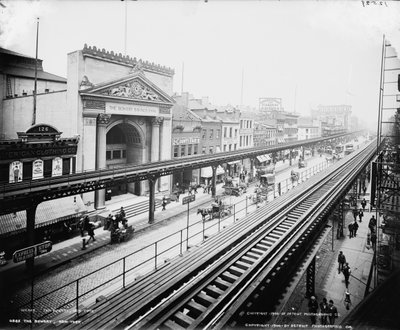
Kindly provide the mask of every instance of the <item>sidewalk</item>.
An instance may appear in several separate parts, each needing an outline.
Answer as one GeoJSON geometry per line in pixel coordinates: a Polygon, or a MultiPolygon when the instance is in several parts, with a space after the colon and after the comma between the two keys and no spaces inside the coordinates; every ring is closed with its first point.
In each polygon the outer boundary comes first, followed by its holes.
{"type": "MultiPolygon", "coordinates": [[[[319,304],[323,299],[332,300],[337,309],[339,317],[335,320],[335,324],[339,325],[342,321],[351,311],[351,310],[363,300],[373,257],[373,249],[367,245],[367,235],[369,231],[368,224],[371,217],[374,213],[369,212],[369,186],[366,196],[361,195],[358,201],[358,209],[361,208],[360,201],[365,197],[368,203],[361,223],[357,217],[359,226],[356,237],[349,238],[348,225],[355,220],[350,209],[346,214],[345,219],[344,237],[336,240],[336,229],[334,233],[334,251],[332,251],[331,238],[330,234],[316,257],[315,290],[315,295],[319,304]],[[346,287],[343,273],[338,273],[338,255],[341,250],[344,254],[351,270],[351,275],[349,281],[348,292],[350,293],[351,303],[349,310],[346,309],[345,300],[346,287]]],[[[303,279],[296,289],[292,297],[289,298],[284,311],[288,316],[283,316],[279,318],[279,322],[292,324],[291,328],[296,328],[298,324],[300,328],[311,326],[311,321],[310,316],[304,314],[308,312],[308,304],[309,300],[305,297],[305,280],[306,274],[304,274],[303,279]]],[[[319,317],[317,317],[317,323],[312,328],[318,328],[321,323],[319,317]]]]}

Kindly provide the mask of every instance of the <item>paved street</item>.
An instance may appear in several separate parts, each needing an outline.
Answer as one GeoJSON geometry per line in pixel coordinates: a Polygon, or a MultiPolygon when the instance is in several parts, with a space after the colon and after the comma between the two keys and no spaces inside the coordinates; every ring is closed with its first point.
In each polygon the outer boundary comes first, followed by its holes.
{"type": "MultiPolygon", "coordinates": [[[[36,278],[34,286],[34,297],[36,298],[69,283],[73,283],[35,302],[35,317],[39,317],[52,309],[60,309],[61,305],[67,301],[73,300],[78,289],[80,294],[84,294],[98,285],[110,280],[123,272],[123,261],[119,259],[130,254],[125,261],[125,269],[136,268],[127,274],[126,283],[153,270],[156,264],[160,266],[167,260],[177,257],[181,253],[186,251],[187,206],[173,202],[168,205],[166,211],[157,210],[155,216],[156,220],[168,218],[168,222],[158,222],[150,228],[135,232],[134,237],[126,242],[118,244],[107,244],[86,254],[74,259],[67,263],[36,278]],[[78,288],[76,286],[76,280],[101,268],[106,267],[80,280],[78,288]],[[155,261],[154,257],[156,249],[159,255],[155,261]],[[156,247],[154,242],[158,242],[156,247]]],[[[202,223],[200,214],[196,214],[197,206],[201,203],[208,205],[211,201],[211,195],[204,194],[201,188],[196,196],[196,206],[190,211],[189,224],[189,247],[201,243],[203,235],[210,236],[230,225],[236,220],[244,218],[246,214],[254,211],[257,207],[247,197],[252,194],[254,189],[250,186],[246,194],[237,197],[231,196],[226,197],[226,202],[232,205],[235,204],[236,213],[235,217],[231,216],[221,220],[215,219],[202,223]]],[[[121,288],[122,284],[122,276],[85,295],[79,302],[80,308],[89,306],[94,303],[97,297],[108,294],[121,288]]],[[[20,286],[12,300],[12,305],[17,306],[29,302],[31,294],[31,284],[28,280],[24,285],[20,286]]],[[[282,182],[282,192],[287,191],[283,187],[291,187],[289,162],[277,165],[276,182],[282,182]]],[[[325,157],[316,157],[308,160],[307,168],[297,169],[297,161],[293,161],[293,167],[296,171],[310,174],[312,168],[317,169],[327,165],[325,157]]],[[[109,232],[99,228],[96,232],[97,241],[91,244],[88,248],[102,241],[109,242],[109,232]]],[[[135,228],[144,223],[147,224],[147,213],[129,219],[129,224],[133,224],[135,228]]],[[[122,200],[116,204],[108,205],[108,209],[117,209],[126,202],[122,200]]],[[[222,184],[218,185],[217,194],[223,194],[222,184]]],[[[62,308],[75,308],[75,301],[73,303],[62,308]]],[[[30,313],[23,313],[26,318],[30,313]]],[[[271,192],[270,199],[274,198],[271,192]]]]}

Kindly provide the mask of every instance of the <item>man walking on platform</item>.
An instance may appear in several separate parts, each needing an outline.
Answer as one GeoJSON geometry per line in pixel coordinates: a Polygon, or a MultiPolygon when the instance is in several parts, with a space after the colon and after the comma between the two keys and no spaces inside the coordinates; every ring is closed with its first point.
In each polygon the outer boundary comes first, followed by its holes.
{"type": "Polygon", "coordinates": [[[356,208],[354,209],[353,210],[353,214],[354,220],[357,220],[358,212],[357,208],[356,208]]]}
{"type": "Polygon", "coordinates": [[[326,297],[325,299],[324,297],[323,299],[319,306],[320,306],[321,319],[320,317],[321,326],[322,325],[327,325],[327,317],[329,312],[329,308],[326,297]]]}
{"type": "Polygon", "coordinates": [[[363,215],[363,211],[364,210],[360,209],[358,214],[360,221],[361,222],[362,222],[362,218],[364,214],[363,215]]]}
{"type": "Polygon", "coordinates": [[[349,233],[349,238],[352,238],[353,236],[353,223],[351,223],[348,225],[349,233]]]}
{"type": "Polygon", "coordinates": [[[311,322],[313,325],[316,324],[316,315],[318,311],[318,303],[315,297],[316,296],[311,296],[311,298],[308,304],[310,314],[311,322]]]}
{"type": "Polygon", "coordinates": [[[343,271],[344,263],[345,265],[346,260],[345,256],[341,250],[338,256],[338,273],[340,274],[341,271],[343,271]]]}
{"type": "Polygon", "coordinates": [[[346,288],[348,288],[349,283],[349,279],[351,272],[350,268],[348,263],[346,262],[344,267],[343,269],[343,273],[344,275],[346,288]]]}
{"type": "Polygon", "coordinates": [[[354,221],[353,226],[353,236],[356,237],[358,228],[359,228],[359,226],[357,222],[358,221],[354,221]]]}
{"type": "Polygon", "coordinates": [[[329,307],[328,305],[329,311],[329,317],[330,325],[334,325],[335,324],[335,320],[338,316],[337,308],[334,305],[333,301],[331,299],[329,302],[329,307]]]}
{"type": "Polygon", "coordinates": [[[361,202],[361,204],[363,211],[365,210],[367,202],[366,203],[365,197],[361,202]]]}
{"type": "Polygon", "coordinates": [[[368,225],[371,232],[371,234],[375,232],[376,220],[374,216],[373,214],[369,222],[369,225],[368,225]]]}

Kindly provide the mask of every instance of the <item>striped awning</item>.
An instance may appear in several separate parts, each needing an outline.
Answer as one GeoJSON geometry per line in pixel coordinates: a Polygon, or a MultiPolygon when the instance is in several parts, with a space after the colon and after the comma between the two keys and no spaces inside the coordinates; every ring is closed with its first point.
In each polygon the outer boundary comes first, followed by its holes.
{"type": "MultiPolygon", "coordinates": [[[[43,227],[55,223],[66,220],[73,217],[78,217],[87,212],[87,210],[80,196],[76,195],[77,196],[70,196],[43,202],[39,204],[36,211],[35,224],[35,228],[43,227]]],[[[26,231],[26,211],[19,211],[19,212],[3,215],[0,216],[0,236],[9,236],[26,231]]]]}
{"type": "Polygon", "coordinates": [[[271,157],[267,154],[263,155],[257,156],[258,161],[261,162],[266,162],[271,160],[271,157]]]}
{"type": "MultiPolygon", "coordinates": [[[[212,168],[210,165],[209,167],[201,168],[201,177],[206,178],[211,178],[212,176],[212,168]]],[[[218,166],[216,170],[216,175],[220,175],[225,173],[224,169],[220,166],[218,166]]]]}

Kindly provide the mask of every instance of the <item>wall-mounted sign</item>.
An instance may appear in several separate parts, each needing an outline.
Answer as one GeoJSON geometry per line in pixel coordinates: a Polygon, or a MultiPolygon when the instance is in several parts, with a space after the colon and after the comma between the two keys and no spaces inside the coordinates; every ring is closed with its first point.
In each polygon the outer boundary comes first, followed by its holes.
{"type": "Polygon", "coordinates": [[[30,128],[26,131],[26,134],[61,134],[58,130],[53,127],[49,125],[42,124],[38,124],[30,128]]]}
{"type": "Polygon", "coordinates": [[[37,159],[39,160],[35,160],[32,165],[32,179],[38,179],[43,178],[43,173],[44,169],[43,164],[43,160],[37,159]]]}
{"type": "Polygon", "coordinates": [[[159,108],[154,106],[139,105],[133,104],[124,104],[107,102],[106,105],[106,113],[109,114],[133,115],[144,116],[154,116],[159,114],[159,108]]]}
{"type": "Polygon", "coordinates": [[[19,161],[15,161],[11,163],[9,169],[9,182],[12,183],[17,182],[21,182],[23,177],[23,163],[19,161]]]}
{"type": "Polygon", "coordinates": [[[0,159],[4,160],[9,159],[18,159],[18,158],[22,159],[27,158],[56,156],[65,155],[75,155],[77,152],[77,146],[71,146],[67,147],[63,146],[54,146],[50,147],[46,147],[34,149],[30,148],[21,148],[17,150],[13,149],[14,150],[0,150],[0,159]]]}
{"type": "Polygon", "coordinates": [[[200,138],[183,137],[181,138],[173,138],[173,145],[190,144],[199,144],[200,142],[200,138]]]}
{"type": "Polygon", "coordinates": [[[18,263],[18,262],[26,260],[51,251],[52,249],[52,242],[50,241],[45,241],[45,242],[38,244],[19,250],[15,251],[13,254],[13,259],[14,263],[18,263]]]}
{"type": "Polygon", "coordinates": [[[58,157],[57,157],[53,159],[52,164],[52,177],[57,176],[63,175],[62,174],[62,158],[58,157]]]}

